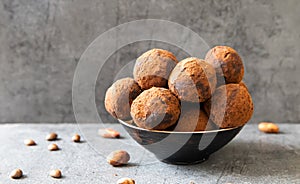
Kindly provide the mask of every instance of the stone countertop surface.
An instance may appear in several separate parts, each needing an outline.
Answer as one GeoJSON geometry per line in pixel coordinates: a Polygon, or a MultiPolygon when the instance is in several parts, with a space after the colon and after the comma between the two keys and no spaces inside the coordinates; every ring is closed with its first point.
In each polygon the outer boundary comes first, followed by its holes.
{"type": "Polygon", "coordinates": [[[246,125],[238,135],[227,145],[220,150],[210,156],[208,160],[200,164],[194,165],[169,165],[156,160],[154,156],[136,143],[130,137],[119,124],[105,124],[97,124],[0,124],[0,184],[15,183],[28,183],[33,184],[42,183],[44,184],[51,183],[115,183],[119,178],[128,177],[134,178],[137,184],[143,183],[188,184],[193,182],[198,184],[209,183],[300,183],[300,124],[280,124],[281,133],[277,134],[266,134],[261,132],[257,129],[257,125],[251,124],[246,125]],[[105,157],[113,150],[123,149],[128,151],[132,157],[129,165],[122,167],[112,167],[106,161],[105,157]],[[117,139],[106,139],[99,136],[97,132],[100,127],[111,127],[121,132],[123,138],[117,139]],[[48,151],[47,147],[50,142],[46,141],[45,136],[50,132],[57,132],[59,139],[53,142],[58,144],[61,150],[53,152],[48,151]],[[16,168],[21,168],[24,174],[23,178],[16,180],[9,179],[10,172],[16,168]],[[60,169],[64,177],[60,179],[53,179],[48,174],[51,169],[60,169]],[[74,133],[80,133],[83,138],[82,143],[72,143],[71,138],[74,133]],[[38,145],[29,147],[25,146],[23,142],[26,138],[31,138],[35,140],[38,145]]]}

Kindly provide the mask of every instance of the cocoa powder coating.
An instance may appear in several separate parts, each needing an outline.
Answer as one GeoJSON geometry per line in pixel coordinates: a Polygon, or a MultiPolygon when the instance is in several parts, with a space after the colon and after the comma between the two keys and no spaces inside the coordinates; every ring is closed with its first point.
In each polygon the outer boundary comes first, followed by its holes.
{"type": "Polygon", "coordinates": [[[206,127],[208,123],[208,117],[204,111],[200,109],[200,105],[198,104],[190,104],[186,105],[182,105],[181,108],[182,109],[181,112],[178,122],[174,130],[175,131],[183,132],[202,131],[206,130],[206,127]]]}
{"type": "Polygon", "coordinates": [[[170,75],[169,80],[169,88],[181,101],[190,102],[203,102],[210,98],[212,94],[215,90],[217,80],[215,70],[211,65],[200,59],[194,57],[190,57],[183,60],[178,63],[170,75]]]}
{"type": "Polygon", "coordinates": [[[163,130],[175,124],[180,114],[180,104],[178,99],[172,94],[170,90],[163,88],[153,87],[149,89],[142,92],[133,102],[131,108],[131,115],[136,125],[142,128],[148,129],[163,130]]]}
{"type": "Polygon", "coordinates": [[[175,56],[170,52],[165,50],[159,49],[153,49],[148,51],[143,54],[138,58],[137,59],[135,64],[133,73],[135,81],[139,84],[143,90],[148,89],[152,87],[167,87],[167,81],[171,72],[178,62],[175,56]]]}
{"type": "Polygon", "coordinates": [[[211,120],[217,125],[221,128],[237,127],[246,124],[250,119],[252,115],[254,110],[254,106],[250,95],[246,87],[242,85],[238,84],[226,84],[228,85],[223,85],[217,88],[212,98],[206,102],[204,104],[205,111],[209,114],[211,120]]]}
{"type": "Polygon", "coordinates": [[[224,81],[225,79],[225,83],[239,83],[242,79],[244,75],[244,68],[242,60],[238,53],[233,48],[226,46],[217,46],[209,50],[207,54],[206,53],[205,61],[209,63],[215,68],[218,80],[218,83],[222,83],[222,79],[224,81]]]}
{"type": "Polygon", "coordinates": [[[138,84],[131,78],[124,78],[119,80],[118,80],[107,90],[105,98],[105,107],[108,112],[114,117],[118,119],[127,120],[131,119],[130,112],[130,107],[132,103],[132,102],[142,91],[138,84]]]}

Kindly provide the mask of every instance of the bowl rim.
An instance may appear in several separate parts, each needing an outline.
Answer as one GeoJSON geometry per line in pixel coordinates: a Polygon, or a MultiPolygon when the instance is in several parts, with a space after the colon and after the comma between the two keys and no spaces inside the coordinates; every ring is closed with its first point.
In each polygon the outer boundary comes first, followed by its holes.
{"type": "MultiPolygon", "coordinates": [[[[152,130],[146,129],[136,126],[135,126],[120,119],[117,120],[123,125],[131,128],[140,130],[150,132],[157,133],[174,134],[198,134],[211,133],[215,133],[220,132],[227,131],[235,129],[242,128],[244,125],[239,126],[235,127],[226,128],[222,129],[214,130],[196,131],[188,132],[170,131],[160,130],[152,130]]],[[[130,120],[127,122],[132,121],[134,120],[130,120]]]]}

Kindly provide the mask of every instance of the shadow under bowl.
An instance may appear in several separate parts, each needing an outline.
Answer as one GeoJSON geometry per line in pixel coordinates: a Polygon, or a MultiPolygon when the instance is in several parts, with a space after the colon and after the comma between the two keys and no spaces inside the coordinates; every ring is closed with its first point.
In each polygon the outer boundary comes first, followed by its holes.
{"type": "Polygon", "coordinates": [[[119,120],[119,121],[132,138],[139,144],[149,151],[153,153],[160,161],[171,164],[193,164],[200,163],[208,159],[210,155],[218,150],[224,146],[228,143],[239,133],[243,126],[231,128],[207,131],[187,132],[163,131],[153,130],[149,130],[138,127],[126,122],[119,120]]]}

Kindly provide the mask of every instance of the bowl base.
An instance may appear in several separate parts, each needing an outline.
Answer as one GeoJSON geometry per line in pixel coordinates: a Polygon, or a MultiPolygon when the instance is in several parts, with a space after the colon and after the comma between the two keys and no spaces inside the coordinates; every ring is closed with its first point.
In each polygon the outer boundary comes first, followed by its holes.
{"type": "Polygon", "coordinates": [[[178,161],[173,159],[169,159],[169,158],[161,160],[160,161],[168,164],[177,165],[193,165],[202,163],[209,159],[209,156],[206,156],[199,160],[178,161]]]}

